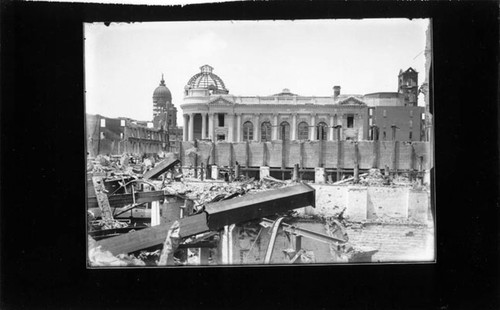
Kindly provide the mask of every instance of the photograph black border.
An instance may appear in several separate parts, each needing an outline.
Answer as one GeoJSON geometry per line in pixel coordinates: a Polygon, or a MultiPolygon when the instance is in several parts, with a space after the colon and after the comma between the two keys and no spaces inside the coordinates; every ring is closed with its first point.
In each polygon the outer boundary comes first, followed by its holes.
{"type": "Polygon", "coordinates": [[[496,309],[499,303],[498,290],[498,171],[498,11],[498,2],[336,2],[308,1],[234,2],[177,6],[118,5],[3,1],[1,27],[1,147],[0,304],[1,309],[36,308],[104,309],[125,308],[221,309],[274,308],[311,309],[496,309]],[[195,20],[318,19],[324,18],[431,18],[433,25],[433,108],[435,124],[435,180],[437,264],[310,266],[259,268],[223,268],[86,270],[86,247],[85,224],[81,216],[85,201],[84,68],[83,22],[106,22],[177,21],[195,20]]]}

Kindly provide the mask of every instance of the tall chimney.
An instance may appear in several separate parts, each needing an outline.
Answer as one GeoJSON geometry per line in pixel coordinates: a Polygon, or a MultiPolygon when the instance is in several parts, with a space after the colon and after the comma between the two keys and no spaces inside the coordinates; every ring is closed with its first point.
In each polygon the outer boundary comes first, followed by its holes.
{"type": "Polygon", "coordinates": [[[336,100],[340,94],[340,91],[341,87],[339,86],[335,86],[333,87],[334,93],[334,100],[336,100]]]}

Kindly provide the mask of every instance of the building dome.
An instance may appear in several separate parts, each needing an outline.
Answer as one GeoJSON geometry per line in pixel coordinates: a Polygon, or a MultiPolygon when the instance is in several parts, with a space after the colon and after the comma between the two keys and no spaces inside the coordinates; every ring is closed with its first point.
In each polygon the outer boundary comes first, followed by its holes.
{"type": "Polygon", "coordinates": [[[164,79],[162,73],[162,78],[160,82],[160,85],[154,90],[153,97],[153,102],[158,103],[164,104],[168,102],[171,103],[172,99],[171,93],[169,89],[166,87],[164,79]]]}
{"type": "Polygon", "coordinates": [[[225,87],[224,83],[220,77],[213,73],[212,74],[213,68],[209,65],[205,65],[200,68],[201,72],[191,77],[186,86],[186,89],[198,88],[210,90],[217,94],[227,94],[228,90],[225,87]]]}

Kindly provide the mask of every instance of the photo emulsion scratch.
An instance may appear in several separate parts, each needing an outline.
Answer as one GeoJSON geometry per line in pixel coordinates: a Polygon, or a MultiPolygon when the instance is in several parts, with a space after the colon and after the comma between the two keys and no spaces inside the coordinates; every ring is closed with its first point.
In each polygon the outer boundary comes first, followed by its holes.
{"type": "Polygon", "coordinates": [[[435,205],[431,199],[434,152],[432,108],[432,50],[431,21],[424,19],[368,19],[364,20],[238,21],[123,23],[84,23],[85,47],[87,198],[87,228],[89,268],[172,267],[387,263],[435,263],[435,205]]]}

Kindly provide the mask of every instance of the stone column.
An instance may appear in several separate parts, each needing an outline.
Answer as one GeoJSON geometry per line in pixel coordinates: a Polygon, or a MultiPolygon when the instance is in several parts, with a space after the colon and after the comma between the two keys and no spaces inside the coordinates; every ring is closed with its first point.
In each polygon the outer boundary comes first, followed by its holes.
{"type": "Polygon", "coordinates": [[[236,114],[237,120],[236,124],[237,128],[236,133],[236,142],[240,142],[241,140],[241,113],[237,113],[239,114],[236,114]]]}
{"type": "Polygon", "coordinates": [[[271,140],[278,140],[278,114],[274,113],[273,116],[272,131],[271,140]]]}
{"type": "Polygon", "coordinates": [[[187,114],[183,114],[184,123],[183,128],[183,141],[188,141],[188,129],[189,123],[188,116],[187,114]]]}
{"type": "Polygon", "coordinates": [[[202,118],[202,124],[201,135],[201,139],[205,139],[207,138],[206,131],[206,124],[207,126],[206,121],[207,113],[203,113],[201,114],[202,118]]]}
{"type": "Polygon", "coordinates": [[[260,140],[260,114],[258,113],[257,112],[254,116],[254,126],[255,130],[254,141],[259,142],[260,140]]]}
{"type": "Polygon", "coordinates": [[[194,139],[194,113],[190,113],[189,116],[189,128],[188,137],[188,141],[193,141],[194,139]]]}
{"type": "Polygon", "coordinates": [[[261,181],[264,177],[269,177],[270,175],[270,167],[266,166],[260,166],[259,173],[261,181]]]}
{"type": "Polygon", "coordinates": [[[316,140],[316,114],[311,114],[310,123],[310,140],[312,141],[316,140]]]}
{"type": "Polygon", "coordinates": [[[213,141],[215,141],[214,136],[214,113],[209,113],[208,116],[209,116],[208,131],[208,138],[212,140],[213,141]]]}
{"type": "Polygon", "coordinates": [[[298,114],[294,113],[292,115],[292,124],[290,129],[291,131],[291,140],[297,140],[297,115],[298,114]]]}
{"type": "Polygon", "coordinates": [[[234,142],[234,114],[227,114],[228,120],[228,134],[227,141],[230,142],[234,142]]]}
{"type": "Polygon", "coordinates": [[[329,141],[333,141],[334,139],[334,129],[333,127],[335,126],[334,121],[334,116],[332,115],[330,115],[330,121],[329,134],[328,139],[329,141]]]}

